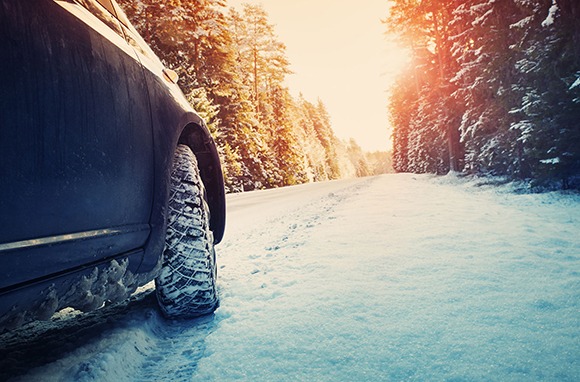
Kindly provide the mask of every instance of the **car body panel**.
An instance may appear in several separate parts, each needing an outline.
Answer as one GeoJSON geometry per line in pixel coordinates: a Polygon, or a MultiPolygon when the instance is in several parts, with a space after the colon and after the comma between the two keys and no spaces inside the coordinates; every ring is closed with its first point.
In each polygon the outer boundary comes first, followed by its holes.
{"type": "MultiPolygon", "coordinates": [[[[128,56],[107,39],[103,39],[83,20],[50,3],[20,2],[21,12],[31,14],[32,20],[7,17],[3,27],[23,30],[27,33],[11,34],[12,46],[2,48],[3,59],[0,65],[2,89],[11,96],[2,97],[1,113],[3,125],[0,131],[0,142],[3,160],[0,166],[0,195],[13,195],[0,201],[0,243],[5,243],[124,226],[148,224],[152,205],[153,173],[153,145],[149,104],[142,69],[134,57],[128,56]],[[26,10],[26,3],[30,6],[52,6],[51,11],[43,12],[26,10]]],[[[114,252],[105,249],[85,256],[111,256],[114,252]]],[[[80,264],[89,260],[84,256],[68,256],[80,264]]],[[[129,247],[138,248],[144,244],[144,239],[140,238],[129,247]]],[[[5,257],[27,255],[10,251],[5,257]]],[[[55,257],[64,256],[55,252],[55,257]]]]}
{"type": "Polygon", "coordinates": [[[50,297],[55,310],[73,304],[86,307],[69,289],[73,285],[85,285],[81,279],[93,274],[91,269],[109,269],[112,264],[125,264],[124,271],[131,275],[125,292],[109,296],[112,301],[124,298],[135,288],[156,276],[160,266],[165,238],[169,181],[175,148],[180,141],[186,141],[199,158],[200,170],[210,198],[211,224],[217,243],[222,239],[225,223],[225,199],[220,162],[216,147],[204,122],[191,108],[177,85],[163,75],[164,67],[130,24],[114,2],[105,9],[95,0],[0,0],[0,173],[0,322],[18,322],[43,317],[43,299],[33,297],[40,290],[50,297]]]}

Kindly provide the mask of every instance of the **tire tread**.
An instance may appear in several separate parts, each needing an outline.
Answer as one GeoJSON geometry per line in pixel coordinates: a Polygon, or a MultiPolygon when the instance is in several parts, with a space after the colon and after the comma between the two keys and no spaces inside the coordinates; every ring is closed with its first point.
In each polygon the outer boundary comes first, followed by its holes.
{"type": "Polygon", "coordinates": [[[162,313],[169,318],[191,318],[211,313],[218,307],[218,299],[216,285],[216,268],[213,235],[209,227],[209,209],[205,196],[205,189],[201,180],[195,156],[187,146],[179,145],[176,152],[171,178],[168,225],[161,273],[156,280],[157,296],[162,313]]]}

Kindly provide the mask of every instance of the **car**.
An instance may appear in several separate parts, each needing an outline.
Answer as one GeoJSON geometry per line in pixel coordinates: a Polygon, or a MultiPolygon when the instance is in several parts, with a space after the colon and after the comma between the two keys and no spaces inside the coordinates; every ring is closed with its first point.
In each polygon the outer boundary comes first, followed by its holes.
{"type": "Polygon", "coordinates": [[[157,296],[162,313],[171,318],[186,318],[212,313],[217,306],[215,247],[223,238],[226,212],[224,182],[218,151],[204,120],[191,108],[177,84],[178,74],[164,66],[137,32],[119,6],[111,0],[0,0],[0,306],[0,334],[32,321],[49,318],[66,306],[85,312],[127,299],[138,287],[155,280],[157,296]]]}

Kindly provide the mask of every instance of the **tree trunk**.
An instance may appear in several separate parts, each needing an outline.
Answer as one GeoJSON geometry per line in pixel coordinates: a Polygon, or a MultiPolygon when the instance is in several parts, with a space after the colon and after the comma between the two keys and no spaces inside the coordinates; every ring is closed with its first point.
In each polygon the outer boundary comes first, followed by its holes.
{"type": "MultiPolygon", "coordinates": [[[[459,136],[457,128],[453,124],[453,118],[449,118],[451,113],[448,108],[447,113],[447,134],[449,157],[449,168],[450,172],[459,172],[459,136]]],[[[437,55],[439,71],[439,91],[442,96],[447,97],[449,96],[443,92],[446,80],[445,69],[445,61],[442,50],[442,43],[443,39],[441,34],[438,9],[432,9],[437,51],[437,55]]]]}

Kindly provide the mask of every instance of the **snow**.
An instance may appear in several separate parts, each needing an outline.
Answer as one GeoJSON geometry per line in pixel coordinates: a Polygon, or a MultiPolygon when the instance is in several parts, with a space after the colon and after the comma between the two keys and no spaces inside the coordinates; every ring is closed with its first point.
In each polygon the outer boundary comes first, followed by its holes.
{"type": "Polygon", "coordinates": [[[113,259],[108,264],[87,269],[86,274],[77,282],[71,285],[69,289],[70,293],[59,297],[54,289],[54,285],[49,285],[39,294],[44,297],[38,306],[26,311],[16,311],[3,316],[0,321],[0,333],[33,320],[48,320],[55,314],[60,307],[70,307],[84,311],[96,309],[105,305],[105,300],[117,302],[126,300],[135,290],[137,285],[141,283],[140,279],[150,280],[152,275],[134,275],[128,268],[129,261],[126,259],[119,262],[113,259]]]}
{"type": "MultiPolygon", "coordinates": [[[[510,129],[511,130],[515,130],[519,132],[518,142],[519,141],[526,143],[528,139],[529,139],[534,128],[534,124],[531,121],[527,120],[522,120],[511,124],[510,129]]],[[[514,112],[513,109],[510,113],[514,112]]]]}
{"type": "Polygon", "coordinates": [[[575,81],[570,87],[569,89],[571,90],[575,88],[580,86],[580,77],[578,77],[575,81]]]}
{"type": "Polygon", "coordinates": [[[555,20],[555,17],[559,9],[556,0],[552,0],[552,4],[550,8],[549,9],[548,14],[546,18],[541,24],[543,27],[547,27],[553,25],[555,20]]]}
{"type": "Polygon", "coordinates": [[[550,164],[554,165],[555,164],[559,164],[561,161],[559,157],[553,157],[555,158],[544,159],[540,160],[541,163],[546,164],[550,164]]]}
{"type": "MultiPolygon", "coordinates": [[[[87,318],[60,318],[47,329],[28,327],[28,332],[56,332],[53,344],[41,341],[61,356],[44,363],[37,361],[17,381],[151,381],[445,381],[505,381],[580,381],[580,196],[566,193],[525,194],[512,185],[486,185],[484,180],[466,180],[454,175],[439,177],[401,174],[314,184],[228,196],[228,226],[224,242],[218,248],[220,306],[214,315],[193,321],[164,321],[146,291],[127,305],[95,312],[87,318]],[[91,336],[73,336],[75,322],[85,320],[100,328],[91,336]]],[[[7,336],[0,337],[0,380],[10,365],[1,351],[11,344],[7,336]]],[[[39,357],[38,352],[30,351],[29,358],[39,357]]]]}
{"type": "MultiPolygon", "coordinates": [[[[526,27],[533,21],[534,17],[532,16],[527,16],[519,21],[510,25],[510,29],[521,29],[526,27]]],[[[511,45],[514,47],[515,47],[515,45],[511,45]]]]}
{"type": "Polygon", "coordinates": [[[482,25],[480,26],[482,26],[487,19],[492,15],[494,11],[492,7],[491,9],[489,9],[482,15],[478,17],[471,23],[474,27],[482,25]]]}

